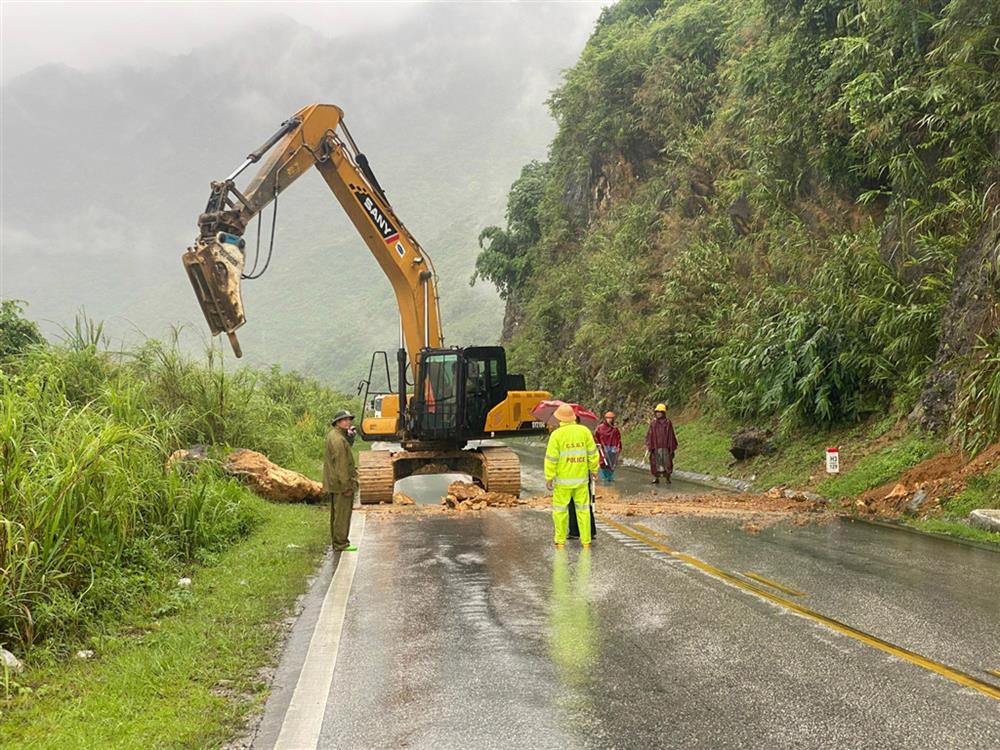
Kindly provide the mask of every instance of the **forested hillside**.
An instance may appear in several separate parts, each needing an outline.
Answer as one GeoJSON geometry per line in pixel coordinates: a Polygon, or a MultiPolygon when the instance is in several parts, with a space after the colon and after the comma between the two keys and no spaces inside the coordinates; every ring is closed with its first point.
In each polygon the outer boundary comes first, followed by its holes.
{"type": "Polygon", "coordinates": [[[1000,207],[1000,5],[994,0],[752,0],[624,0],[604,11],[582,55],[549,100],[558,128],[547,162],[527,164],[510,192],[506,226],[483,231],[476,275],[495,282],[507,302],[505,334],[517,366],[561,395],[638,414],[654,399],[697,405],[733,418],[777,422],[787,428],[850,422],[891,410],[933,428],[946,428],[967,447],[978,447],[1000,429],[1000,336],[997,332],[1000,207]]]}

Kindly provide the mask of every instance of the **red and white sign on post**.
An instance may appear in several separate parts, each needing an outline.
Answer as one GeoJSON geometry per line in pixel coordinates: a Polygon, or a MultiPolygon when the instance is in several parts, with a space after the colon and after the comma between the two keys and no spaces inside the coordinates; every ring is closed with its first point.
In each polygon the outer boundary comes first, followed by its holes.
{"type": "Polygon", "coordinates": [[[829,474],[838,474],[840,471],[840,463],[839,448],[827,448],[826,453],[826,472],[829,474]]]}

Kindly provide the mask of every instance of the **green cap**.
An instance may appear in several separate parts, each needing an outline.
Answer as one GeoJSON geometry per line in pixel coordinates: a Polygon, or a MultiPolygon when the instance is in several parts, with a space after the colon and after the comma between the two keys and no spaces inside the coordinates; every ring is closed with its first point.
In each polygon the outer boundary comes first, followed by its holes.
{"type": "Polygon", "coordinates": [[[331,424],[335,426],[340,420],[347,418],[354,419],[354,415],[346,410],[341,410],[335,414],[332,420],[331,424]]]}

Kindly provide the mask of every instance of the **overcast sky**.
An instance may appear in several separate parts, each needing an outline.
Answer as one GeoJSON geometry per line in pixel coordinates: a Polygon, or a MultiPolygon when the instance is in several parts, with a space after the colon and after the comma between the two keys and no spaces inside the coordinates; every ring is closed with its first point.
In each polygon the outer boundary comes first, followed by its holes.
{"type": "MultiPolygon", "coordinates": [[[[56,62],[87,70],[121,62],[136,63],[149,54],[180,54],[218,38],[229,36],[243,25],[253,23],[269,15],[284,14],[331,37],[396,24],[417,7],[418,2],[378,1],[357,2],[346,0],[339,2],[205,1],[199,0],[87,2],[0,0],[0,26],[2,30],[1,77],[4,82],[41,64],[56,62]]],[[[579,7],[581,24],[591,25],[603,6],[610,4],[610,0],[567,0],[579,7]]],[[[451,4],[488,6],[487,0],[451,4]]]]}

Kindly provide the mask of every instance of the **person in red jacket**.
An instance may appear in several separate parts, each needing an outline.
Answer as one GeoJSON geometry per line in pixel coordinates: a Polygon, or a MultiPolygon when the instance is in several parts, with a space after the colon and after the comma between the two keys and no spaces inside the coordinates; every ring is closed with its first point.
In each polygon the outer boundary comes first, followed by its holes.
{"type": "Polygon", "coordinates": [[[670,483],[673,470],[673,459],[678,445],[672,422],[666,415],[666,405],[660,402],[655,409],[655,416],[649,426],[645,440],[645,444],[650,460],[650,470],[653,476],[653,484],[659,484],[660,476],[665,477],[666,483],[670,483]]]}
{"type": "Polygon", "coordinates": [[[609,411],[604,415],[604,419],[595,432],[595,438],[600,455],[600,476],[607,483],[613,482],[614,475],[622,447],[622,443],[620,431],[615,425],[616,416],[614,412],[609,411]]]}

